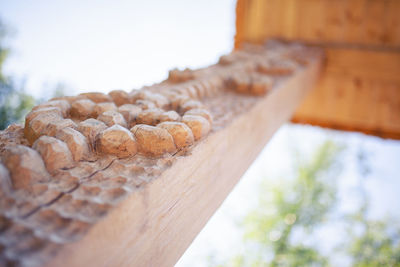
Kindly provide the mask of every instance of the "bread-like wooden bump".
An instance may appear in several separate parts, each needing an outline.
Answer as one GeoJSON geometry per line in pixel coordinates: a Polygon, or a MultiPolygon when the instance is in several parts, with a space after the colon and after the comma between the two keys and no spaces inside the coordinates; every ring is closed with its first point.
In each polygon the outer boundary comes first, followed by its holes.
{"type": "Polygon", "coordinates": [[[100,92],[91,92],[87,93],[83,93],[78,96],[83,96],[89,99],[95,103],[110,102],[112,101],[112,98],[110,96],[100,92]]]}
{"type": "Polygon", "coordinates": [[[226,82],[228,87],[238,93],[248,94],[250,92],[251,80],[249,76],[245,74],[240,73],[236,73],[228,77],[226,82]]]}
{"type": "Polygon", "coordinates": [[[74,161],[79,161],[88,158],[90,151],[90,149],[87,138],[81,133],[78,131],[72,128],[67,127],[61,130],[56,134],[56,138],[66,143],[73,157],[74,161]]]}
{"type": "Polygon", "coordinates": [[[142,110],[152,109],[157,108],[157,107],[154,102],[147,100],[140,99],[136,101],[135,100],[135,105],[139,106],[142,110]]]}
{"type": "Polygon", "coordinates": [[[120,113],[114,110],[110,110],[108,111],[107,111],[98,116],[97,120],[104,122],[107,126],[111,126],[116,124],[120,125],[124,127],[127,127],[127,123],[123,115],[120,113]]]}
{"type": "Polygon", "coordinates": [[[54,107],[59,108],[61,112],[63,117],[66,118],[69,114],[71,107],[70,103],[66,100],[61,99],[59,100],[51,100],[40,104],[34,107],[32,110],[35,110],[43,108],[54,107]]]}
{"type": "Polygon", "coordinates": [[[175,111],[174,110],[170,110],[170,111],[163,112],[159,117],[159,121],[161,122],[170,121],[179,121],[181,120],[181,116],[175,111]]]}
{"type": "Polygon", "coordinates": [[[48,123],[46,127],[41,131],[42,135],[52,136],[53,137],[60,131],[64,128],[68,127],[76,129],[77,128],[77,124],[70,119],[62,119],[64,120],[53,121],[48,123]]]}
{"type": "Polygon", "coordinates": [[[125,104],[129,104],[129,95],[126,91],[120,90],[114,90],[108,93],[108,94],[112,99],[114,103],[118,106],[124,105],[125,104]]]}
{"type": "Polygon", "coordinates": [[[191,109],[184,113],[186,114],[183,115],[196,115],[201,116],[208,120],[211,125],[213,122],[213,117],[211,113],[207,110],[205,109],[201,109],[195,108],[197,109],[191,109]]]}
{"type": "Polygon", "coordinates": [[[204,106],[200,101],[194,100],[190,100],[185,102],[180,106],[180,110],[183,114],[187,111],[191,109],[199,109],[204,108],[204,106]]]}
{"type": "Polygon", "coordinates": [[[138,124],[144,124],[156,126],[159,122],[160,124],[160,116],[163,114],[163,110],[156,108],[152,108],[154,109],[148,109],[143,111],[138,114],[135,120],[135,123],[138,124]]]}
{"type": "Polygon", "coordinates": [[[15,190],[22,189],[30,189],[32,185],[36,183],[49,181],[50,177],[46,169],[43,161],[40,155],[37,151],[26,146],[21,145],[12,146],[6,147],[4,152],[2,155],[2,161],[10,173],[12,186],[15,190]]]}
{"type": "Polygon", "coordinates": [[[195,140],[198,140],[207,135],[210,131],[211,130],[211,126],[208,120],[201,116],[197,115],[184,115],[182,118],[182,122],[189,126],[193,133],[195,140]]]}
{"type": "Polygon", "coordinates": [[[96,137],[95,145],[98,152],[107,154],[111,154],[116,156],[120,158],[125,158],[130,156],[134,156],[137,152],[137,144],[135,139],[133,135],[130,131],[123,127],[119,125],[114,125],[99,133],[96,137]]]}
{"type": "Polygon", "coordinates": [[[176,152],[176,147],[172,136],[168,132],[167,130],[157,127],[141,124],[136,125],[130,130],[134,135],[138,144],[138,151],[145,155],[152,156],[156,157],[161,156],[166,153],[170,153],[171,154],[176,152]]]}
{"type": "Polygon", "coordinates": [[[197,89],[192,85],[188,85],[190,86],[185,87],[185,90],[188,96],[193,99],[198,99],[199,97],[199,95],[197,89]]]}
{"type": "Polygon", "coordinates": [[[30,121],[28,125],[26,125],[24,130],[24,134],[29,143],[32,144],[42,135],[44,130],[49,124],[53,122],[62,121],[64,118],[60,116],[56,113],[43,113],[41,114],[40,114],[30,121]]]}
{"type": "Polygon", "coordinates": [[[181,95],[175,94],[174,96],[170,96],[171,106],[172,109],[178,111],[182,105],[186,102],[192,100],[186,95],[181,95]]]}
{"type": "Polygon", "coordinates": [[[146,95],[146,97],[141,100],[146,100],[154,103],[156,107],[161,108],[168,108],[170,102],[165,96],[161,95],[162,94],[148,92],[146,95]]]}
{"type": "Polygon", "coordinates": [[[87,139],[89,143],[90,147],[93,147],[96,135],[102,131],[103,130],[107,128],[107,126],[102,122],[98,120],[94,119],[88,119],[84,121],[83,121],[78,124],[78,129],[87,139]]]}
{"type": "Polygon", "coordinates": [[[169,71],[168,81],[175,83],[184,82],[195,78],[195,74],[194,73],[191,69],[187,68],[183,70],[173,69],[169,71]]]}
{"type": "Polygon", "coordinates": [[[33,148],[39,152],[42,157],[45,164],[46,168],[50,173],[54,174],[57,170],[62,169],[66,169],[71,168],[75,166],[72,155],[66,143],[60,140],[53,137],[46,136],[42,136],[33,144],[33,148]]]}
{"type": "Polygon", "coordinates": [[[296,63],[292,61],[288,60],[277,59],[273,59],[265,62],[262,62],[257,65],[257,70],[262,73],[270,75],[291,75],[295,70],[298,67],[296,63]]]}
{"type": "Polygon", "coordinates": [[[71,109],[70,111],[71,117],[80,119],[84,119],[88,118],[92,115],[94,108],[96,104],[92,101],[89,99],[81,99],[74,101],[71,105],[71,109]]]}
{"type": "Polygon", "coordinates": [[[252,75],[252,79],[250,87],[250,94],[260,96],[260,95],[264,95],[271,89],[273,84],[273,80],[272,78],[265,75],[252,75]]]}
{"type": "Polygon", "coordinates": [[[29,125],[30,121],[37,117],[40,114],[55,114],[60,117],[62,117],[62,113],[60,109],[57,107],[44,107],[42,108],[33,110],[26,115],[25,120],[25,127],[27,127],[29,125]]]}
{"type": "Polygon", "coordinates": [[[117,110],[117,106],[112,102],[103,102],[95,105],[92,116],[95,118],[99,116],[105,112],[108,111],[113,111],[117,110]]]}
{"type": "Polygon", "coordinates": [[[167,130],[169,134],[173,137],[174,141],[175,144],[178,149],[181,149],[189,146],[193,144],[194,142],[194,138],[193,134],[191,130],[186,124],[179,122],[166,121],[161,123],[156,126],[158,127],[167,130]]]}
{"type": "Polygon", "coordinates": [[[139,106],[131,104],[124,104],[118,108],[118,112],[120,112],[123,116],[125,119],[127,123],[130,127],[134,125],[135,120],[137,116],[142,110],[139,106]]]}

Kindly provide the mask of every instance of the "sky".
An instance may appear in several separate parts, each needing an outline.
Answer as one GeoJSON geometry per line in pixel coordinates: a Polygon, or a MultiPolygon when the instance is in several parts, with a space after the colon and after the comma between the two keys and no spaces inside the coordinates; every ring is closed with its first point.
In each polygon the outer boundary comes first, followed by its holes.
{"type": "MultiPolygon", "coordinates": [[[[209,266],[208,261],[211,256],[215,262],[223,262],[243,251],[243,229],[240,225],[246,215],[258,206],[258,202],[260,185],[266,180],[272,184],[279,183],[279,178],[294,176],[295,153],[301,156],[301,160],[309,158],[318,147],[327,140],[333,141],[344,149],[340,156],[340,161],[344,163],[337,179],[338,185],[338,205],[336,217],[358,210],[360,202],[359,194],[360,181],[369,197],[370,202],[369,219],[380,220],[391,217],[400,222],[400,211],[397,206],[400,201],[400,142],[357,133],[338,131],[303,125],[287,124],[280,128],[249,168],[236,186],[199,234],[178,262],[175,267],[200,267],[209,266]],[[371,171],[367,179],[360,177],[358,155],[362,151],[366,156],[366,163],[371,171]]],[[[345,231],[344,226],[335,221],[331,223],[326,223],[316,231],[316,236],[301,240],[304,242],[316,242],[321,253],[329,257],[333,266],[349,267],[350,262],[347,257],[334,251],[335,246],[343,242],[345,231]]]]}
{"type": "MultiPolygon", "coordinates": [[[[187,67],[196,68],[215,63],[219,56],[232,50],[235,27],[235,0],[148,0],[144,1],[104,0],[71,0],[65,1],[43,0],[1,0],[0,5],[0,17],[12,30],[12,34],[7,41],[12,50],[4,68],[5,74],[21,79],[26,79],[26,90],[37,97],[50,97],[52,88],[58,83],[66,84],[67,95],[90,91],[108,92],[114,89],[130,90],[161,81],[166,78],[169,70],[176,67],[181,68],[187,67]]],[[[206,258],[211,250],[222,255],[230,253],[232,249],[230,244],[240,244],[240,232],[236,225],[236,220],[245,214],[256,202],[256,191],[260,182],[266,175],[274,177],[288,174],[293,158],[293,148],[297,149],[304,155],[312,153],[317,145],[328,138],[344,143],[348,148],[346,170],[342,175],[342,191],[347,203],[351,202],[352,191],[356,183],[356,165],[352,156],[360,148],[365,149],[371,157],[370,162],[374,170],[366,185],[372,200],[372,215],[378,217],[391,213],[396,214],[394,203],[400,203],[400,176],[400,142],[372,137],[361,134],[331,131],[309,126],[287,125],[280,129],[249,169],[234,190],[195,240],[176,266],[205,266],[206,258]]]]}
{"type": "Polygon", "coordinates": [[[106,92],[116,89],[130,90],[166,79],[169,70],[176,67],[201,67],[216,62],[219,56],[230,51],[233,46],[235,0],[204,0],[200,1],[186,0],[148,0],[144,1],[114,0],[88,0],[82,1],[74,0],[62,1],[40,0],[31,1],[25,0],[2,0],[0,4],[0,16],[13,29],[14,35],[8,39],[12,52],[4,68],[5,73],[11,75],[27,79],[27,90],[36,96],[43,96],[51,86],[60,82],[66,84],[71,94],[86,91],[95,91],[106,92]]]}

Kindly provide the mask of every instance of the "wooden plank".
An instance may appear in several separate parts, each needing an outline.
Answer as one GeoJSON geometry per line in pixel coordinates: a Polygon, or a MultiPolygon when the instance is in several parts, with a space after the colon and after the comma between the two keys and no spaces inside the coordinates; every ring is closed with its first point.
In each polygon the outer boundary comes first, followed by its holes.
{"type": "Polygon", "coordinates": [[[235,48],[239,48],[239,44],[243,43],[243,40],[245,40],[244,33],[245,35],[246,20],[246,16],[248,13],[246,7],[246,1],[244,0],[237,0],[236,9],[236,19],[235,23],[236,27],[236,31],[234,39],[234,46],[235,48]]]}
{"type": "Polygon", "coordinates": [[[73,97],[64,97],[44,103],[34,109],[27,117],[25,128],[15,125],[0,133],[0,245],[0,265],[33,266],[173,266],[277,129],[291,117],[294,111],[318,78],[323,58],[321,50],[274,42],[264,47],[249,47],[221,58],[220,63],[198,70],[171,71],[167,81],[129,93],[115,90],[109,94],[89,93],[73,97]],[[277,62],[293,64],[287,75],[267,75],[277,62]],[[309,64],[296,64],[298,57],[303,55],[309,64]],[[168,125],[181,129],[178,133],[165,130],[168,125]],[[104,108],[112,108],[94,119],[95,113],[104,108]],[[120,125],[103,125],[117,119],[120,125]],[[75,132],[74,138],[64,138],[70,132],[75,132]],[[135,112],[139,106],[143,108],[132,115],[123,111],[135,112]],[[85,146],[87,150],[82,157],[78,157],[85,146]],[[46,125],[39,133],[41,122],[46,125]],[[93,113],[86,112],[93,105],[93,113]],[[159,122],[167,117],[167,122],[159,122]],[[152,104],[159,109],[150,108],[152,104]],[[75,139],[74,146],[69,145],[75,139]]]}
{"type": "Polygon", "coordinates": [[[49,266],[76,266],[80,264],[87,266],[102,266],[106,263],[115,266],[131,266],[132,261],[143,266],[172,266],[225,198],[235,184],[280,125],[289,119],[294,110],[318,76],[319,62],[314,62],[310,67],[290,79],[248,111],[233,120],[231,124],[224,129],[211,135],[194,149],[191,155],[183,159],[167,171],[159,178],[128,199],[102,222],[95,226],[91,232],[80,242],[65,249],[49,266]]]}
{"type": "Polygon", "coordinates": [[[364,34],[362,37],[361,42],[366,43],[372,45],[383,45],[386,43],[385,34],[385,30],[390,30],[385,27],[386,9],[387,1],[385,0],[378,1],[374,0],[367,0],[365,8],[365,14],[364,16],[365,20],[364,25],[365,29],[364,34]]]}
{"type": "Polygon", "coordinates": [[[400,78],[398,74],[400,70],[400,52],[367,50],[363,50],[340,48],[333,48],[326,47],[327,59],[327,73],[331,73],[358,76],[365,78],[396,81],[400,82],[400,78]]]}
{"type": "Polygon", "coordinates": [[[237,31],[247,37],[242,41],[255,41],[260,42],[266,38],[282,38],[290,40],[299,40],[309,42],[340,44],[351,44],[369,47],[398,49],[400,45],[400,15],[400,2],[396,0],[314,0],[240,0],[237,11],[244,14],[247,19],[240,21],[248,26],[237,31]],[[243,6],[251,7],[244,11],[243,6]]]}
{"type": "Polygon", "coordinates": [[[400,138],[400,132],[400,102],[400,80],[398,74],[400,70],[400,53],[339,48],[326,48],[326,65],[321,80],[313,91],[306,99],[296,112],[293,121],[344,130],[354,130],[389,138],[400,138]]]}
{"type": "Polygon", "coordinates": [[[208,220],[223,201],[248,167],[281,124],[288,120],[299,102],[304,96],[317,77],[319,66],[313,63],[309,68],[291,79],[270,95],[258,103],[250,110],[234,120],[228,127],[210,136],[195,148],[192,155],[179,162],[167,171],[161,177],[127,200],[122,205],[99,224],[79,243],[70,246],[47,266],[76,266],[80,265],[89,266],[132,266],[132,262],[142,266],[172,266],[179,258],[208,220]]]}
{"type": "MultiPolygon", "coordinates": [[[[343,0],[338,0],[336,1],[323,1],[325,7],[322,15],[325,17],[324,29],[325,33],[324,38],[319,42],[330,42],[335,43],[344,41],[344,30],[346,26],[345,17],[345,5],[347,1],[343,0]]],[[[310,14],[310,20],[313,20],[313,15],[315,14],[310,14]]]]}
{"type": "Polygon", "coordinates": [[[365,14],[366,4],[367,0],[353,0],[351,1],[347,1],[347,5],[344,14],[347,22],[344,28],[345,33],[345,37],[346,43],[353,44],[357,44],[363,37],[365,30],[364,24],[366,19],[364,15],[365,14]]]}
{"type": "Polygon", "coordinates": [[[281,34],[284,39],[297,39],[297,34],[298,16],[299,18],[298,10],[299,2],[296,0],[286,0],[288,1],[281,2],[283,12],[281,14],[282,18],[281,25],[281,30],[278,35],[279,37],[281,34]]]}
{"type": "Polygon", "coordinates": [[[387,4],[386,13],[386,24],[385,41],[387,41],[389,47],[393,47],[397,46],[398,47],[400,43],[400,18],[399,14],[400,6],[400,1],[396,0],[390,0],[387,4]]]}
{"type": "MultiPolygon", "coordinates": [[[[396,105],[399,96],[397,89],[400,85],[400,18],[400,1],[394,0],[304,0],[282,0],[277,3],[271,0],[252,0],[251,3],[263,1],[264,15],[273,14],[280,14],[273,22],[269,20],[261,21],[257,19],[249,20],[247,24],[247,29],[258,28],[257,32],[252,33],[251,39],[244,38],[242,42],[262,42],[264,38],[276,37],[291,41],[298,40],[321,47],[326,49],[327,59],[321,81],[314,91],[296,113],[293,121],[313,124],[337,129],[356,130],[375,134],[382,137],[399,138],[400,134],[398,122],[400,114],[396,105]],[[281,25],[278,33],[274,25],[281,25]],[[264,30],[260,32],[260,24],[264,30]]],[[[246,10],[246,16],[251,17],[253,10],[246,10]]],[[[247,0],[241,0],[245,4],[247,0]]]]}
{"type": "Polygon", "coordinates": [[[281,26],[281,20],[282,16],[285,12],[284,7],[280,1],[281,0],[271,0],[269,1],[255,1],[259,3],[258,12],[261,14],[262,18],[260,25],[260,29],[262,33],[260,34],[263,38],[260,41],[262,42],[266,37],[266,30],[270,38],[275,38],[272,36],[278,36],[280,32],[281,26]]]}

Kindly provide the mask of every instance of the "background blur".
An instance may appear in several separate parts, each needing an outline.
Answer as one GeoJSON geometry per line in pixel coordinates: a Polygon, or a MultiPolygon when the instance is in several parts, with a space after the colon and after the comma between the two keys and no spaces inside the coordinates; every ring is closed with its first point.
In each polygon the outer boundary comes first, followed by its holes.
{"type": "MultiPolygon", "coordinates": [[[[399,266],[400,262],[400,142],[353,133],[333,131],[307,126],[287,124],[279,130],[221,207],[182,257],[176,266],[399,266]]],[[[232,50],[235,27],[235,0],[169,1],[93,1],[8,0],[0,2],[0,121],[2,128],[14,121],[19,121],[32,105],[56,95],[71,95],[89,91],[107,92],[116,89],[130,90],[166,79],[169,68],[196,68],[215,63],[219,56],[232,50]]]]}
{"type": "Polygon", "coordinates": [[[140,1],[105,1],[91,0],[53,1],[49,0],[29,1],[5,1],[0,2],[0,13],[4,22],[10,25],[12,35],[7,42],[12,48],[9,60],[5,62],[4,70],[7,74],[27,77],[26,86],[34,96],[41,98],[50,84],[64,83],[76,93],[84,91],[97,91],[106,92],[118,88],[128,90],[159,81],[167,77],[168,70],[174,67],[196,67],[205,66],[215,62],[222,53],[229,52],[233,46],[235,0],[224,0],[186,1],[182,0],[164,1],[160,0],[140,1]]]}

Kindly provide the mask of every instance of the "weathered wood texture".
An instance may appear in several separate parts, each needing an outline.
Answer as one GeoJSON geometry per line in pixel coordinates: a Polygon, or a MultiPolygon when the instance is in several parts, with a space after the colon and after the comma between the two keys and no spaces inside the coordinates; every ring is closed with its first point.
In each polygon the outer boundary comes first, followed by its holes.
{"type": "Polygon", "coordinates": [[[318,85],[296,112],[292,121],[311,124],[338,129],[359,131],[383,137],[400,139],[400,59],[400,4],[399,0],[242,0],[238,0],[235,43],[236,49],[246,42],[255,43],[260,43],[269,38],[279,38],[287,40],[298,40],[325,48],[327,53],[326,68],[318,85]]]}
{"type": "Polygon", "coordinates": [[[27,116],[25,126],[13,125],[0,134],[0,266],[173,266],[279,126],[290,118],[295,109],[319,77],[322,61],[322,51],[297,44],[285,44],[271,42],[265,46],[252,46],[222,57],[218,63],[207,68],[196,70],[171,71],[169,79],[161,83],[130,92],[114,91],[107,94],[89,93],[52,100],[35,107],[27,116]]]}

